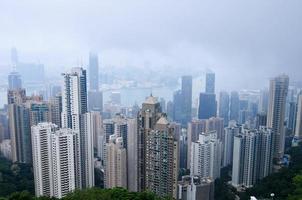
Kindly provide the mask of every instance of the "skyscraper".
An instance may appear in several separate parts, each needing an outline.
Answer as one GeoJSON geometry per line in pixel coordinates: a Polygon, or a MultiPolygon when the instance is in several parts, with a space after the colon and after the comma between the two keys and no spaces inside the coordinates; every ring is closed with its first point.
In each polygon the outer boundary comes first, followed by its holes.
{"type": "Polygon", "coordinates": [[[298,97],[298,104],[297,109],[296,122],[295,133],[295,137],[300,140],[301,138],[302,140],[302,94],[299,94],[298,97]]]}
{"type": "Polygon", "coordinates": [[[256,121],[256,129],[259,129],[260,126],[266,126],[267,120],[267,114],[265,112],[261,112],[257,114],[256,121]]]}
{"type": "Polygon", "coordinates": [[[12,155],[12,160],[15,162],[27,163],[31,163],[32,159],[31,140],[31,126],[35,125],[41,122],[51,122],[51,117],[48,104],[42,101],[40,97],[33,96],[28,98],[24,89],[17,89],[15,90],[8,90],[8,108],[9,128],[11,141],[12,155]]]}
{"type": "Polygon", "coordinates": [[[224,120],[224,125],[227,125],[229,121],[229,109],[230,105],[229,100],[229,94],[226,92],[222,92],[224,91],[220,92],[219,105],[219,117],[223,118],[224,120]]]}
{"type": "Polygon", "coordinates": [[[58,127],[62,127],[61,119],[62,107],[62,97],[61,95],[57,95],[52,97],[51,98],[49,102],[50,109],[51,115],[51,119],[52,123],[56,124],[58,127]]]}
{"type": "Polygon", "coordinates": [[[20,74],[17,72],[11,72],[8,76],[8,88],[9,90],[13,90],[22,89],[22,82],[20,74]]]}
{"type": "Polygon", "coordinates": [[[123,139],[123,144],[126,149],[127,149],[128,139],[128,133],[127,120],[124,116],[120,114],[116,114],[116,116],[112,119],[107,119],[103,121],[104,131],[104,133],[106,137],[106,141],[108,144],[110,136],[111,135],[115,134],[119,137],[122,137],[123,139]]]}
{"type": "Polygon", "coordinates": [[[265,90],[261,90],[261,91],[258,110],[259,112],[263,112],[267,113],[268,109],[268,104],[269,94],[268,89],[263,89],[265,90]]]}
{"type": "Polygon", "coordinates": [[[84,188],[89,187],[93,187],[94,185],[94,141],[95,135],[93,134],[97,134],[98,130],[97,129],[99,125],[100,124],[97,124],[99,121],[95,119],[97,118],[94,113],[88,112],[90,113],[86,113],[82,116],[83,130],[80,131],[80,143],[81,155],[80,153],[81,159],[81,168],[82,176],[81,174],[82,180],[82,187],[84,188]]]}
{"type": "Polygon", "coordinates": [[[40,123],[37,125],[32,127],[32,144],[33,162],[35,185],[35,190],[36,196],[48,196],[52,197],[61,198],[76,188],[75,180],[76,176],[74,163],[75,153],[75,133],[70,129],[63,129],[59,130],[55,124],[47,123],[40,123]]]}
{"type": "Polygon", "coordinates": [[[216,95],[213,93],[200,93],[199,102],[198,118],[201,119],[208,119],[212,117],[216,117],[217,112],[217,108],[216,95]]]}
{"type": "Polygon", "coordinates": [[[273,136],[272,130],[265,127],[260,127],[260,130],[251,130],[245,129],[238,135],[234,137],[233,163],[232,176],[232,185],[236,187],[241,186],[250,187],[254,185],[256,181],[263,178],[267,176],[272,172],[272,168],[273,150],[272,148],[273,136]]]}
{"type": "Polygon", "coordinates": [[[19,89],[15,90],[8,90],[7,94],[7,98],[8,104],[21,104],[25,102],[26,100],[26,93],[25,89],[19,89]]]}
{"type": "Polygon", "coordinates": [[[160,104],[157,100],[157,98],[156,98],[151,95],[151,96],[147,97],[145,101],[143,103],[142,108],[138,114],[138,118],[137,116],[138,122],[138,159],[138,187],[139,191],[144,191],[146,188],[145,182],[146,178],[146,136],[153,130],[154,130],[156,122],[157,122],[162,115],[161,110],[160,104]]]}
{"type": "Polygon", "coordinates": [[[94,184],[94,178],[92,177],[94,173],[91,161],[93,160],[93,150],[89,149],[93,147],[93,139],[92,132],[93,128],[91,126],[92,124],[91,113],[87,113],[87,89],[86,74],[86,70],[79,68],[72,68],[71,73],[63,74],[64,79],[64,83],[62,89],[62,128],[71,128],[75,133],[76,138],[75,143],[75,168],[77,176],[76,177],[76,188],[82,189],[80,188],[92,187],[94,184]]]}
{"type": "Polygon", "coordinates": [[[118,136],[117,134],[113,134],[115,135],[110,135],[109,142],[106,146],[107,157],[106,166],[106,176],[105,187],[107,188],[122,187],[127,189],[127,153],[123,143],[123,138],[118,136]]]}
{"type": "Polygon", "coordinates": [[[284,127],[285,115],[285,110],[286,98],[288,89],[289,81],[289,77],[286,75],[281,75],[279,76],[274,78],[270,80],[269,99],[269,103],[267,119],[267,126],[272,129],[274,136],[274,146],[273,144],[274,152],[274,157],[277,158],[282,158],[282,157],[284,153],[285,133],[284,127]]]}
{"type": "Polygon", "coordinates": [[[101,113],[103,110],[103,95],[101,91],[99,91],[99,70],[98,55],[93,53],[90,53],[89,56],[89,71],[88,69],[89,75],[89,82],[88,101],[88,110],[91,111],[97,111],[101,113]]]}
{"type": "Polygon", "coordinates": [[[133,119],[127,119],[128,137],[127,136],[128,141],[127,152],[127,166],[128,174],[127,172],[128,180],[128,190],[136,192],[137,190],[138,192],[138,134],[137,119],[135,118],[133,119]]]}
{"type": "Polygon", "coordinates": [[[86,74],[86,70],[79,68],[72,68],[71,73],[63,74],[64,80],[63,88],[62,93],[62,127],[67,128],[71,128],[78,131],[80,130],[80,115],[87,113],[87,93],[86,74]]]}
{"type": "Polygon", "coordinates": [[[237,91],[233,91],[232,93],[231,91],[230,106],[230,120],[234,120],[238,122],[239,118],[239,95],[237,91]]]}
{"type": "Polygon", "coordinates": [[[233,156],[234,140],[234,136],[235,136],[239,135],[240,129],[240,128],[235,125],[237,124],[234,124],[230,123],[229,126],[224,129],[225,133],[224,140],[224,149],[223,154],[224,152],[223,159],[223,167],[225,167],[229,165],[232,165],[233,160],[233,156]]]}
{"type": "Polygon", "coordinates": [[[182,200],[214,200],[214,183],[213,179],[207,178],[201,178],[197,176],[192,177],[190,176],[183,176],[181,181],[179,182],[178,186],[179,194],[177,199],[182,200]]]}
{"type": "Polygon", "coordinates": [[[206,120],[192,120],[192,122],[188,123],[187,138],[188,143],[187,158],[187,169],[190,169],[191,163],[191,158],[192,146],[192,142],[197,142],[199,138],[199,134],[203,132],[206,132],[206,120]]]}
{"type": "Polygon", "coordinates": [[[217,139],[216,131],[210,131],[212,132],[199,134],[199,139],[197,142],[193,142],[192,144],[191,165],[190,171],[191,175],[192,176],[198,176],[202,178],[206,178],[209,177],[215,180],[215,179],[220,177],[221,160],[222,148],[222,143],[221,141],[217,139]]]}
{"type": "Polygon", "coordinates": [[[88,93],[88,110],[91,111],[96,111],[102,113],[103,111],[103,93],[101,91],[93,90],[89,90],[88,93]]]}
{"type": "Polygon", "coordinates": [[[30,110],[30,124],[31,126],[36,125],[41,122],[50,122],[52,121],[51,117],[51,113],[49,105],[47,102],[31,101],[30,101],[26,102],[26,103],[30,110]]]}
{"type": "Polygon", "coordinates": [[[209,73],[206,73],[206,84],[205,93],[214,94],[215,94],[215,73],[211,72],[207,72],[209,73]]]}
{"type": "Polygon", "coordinates": [[[181,79],[181,90],[178,90],[174,92],[173,97],[173,119],[174,121],[182,124],[182,126],[187,126],[187,123],[191,121],[192,115],[192,76],[182,76],[181,79]]]}
{"type": "Polygon", "coordinates": [[[89,89],[92,90],[99,91],[99,70],[98,55],[94,53],[90,53],[89,56],[89,89]]]}
{"type": "Polygon", "coordinates": [[[169,123],[166,116],[162,116],[156,123],[154,129],[146,134],[146,179],[146,189],[162,197],[168,196],[177,197],[177,189],[178,167],[178,144],[174,137],[173,128],[169,127],[169,123]]]}
{"type": "Polygon", "coordinates": [[[189,121],[190,123],[192,116],[192,76],[182,76],[181,91],[183,98],[182,110],[184,117],[183,121],[181,123],[186,126],[189,121]]]}
{"type": "Polygon", "coordinates": [[[173,121],[180,123],[182,123],[183,119],[184,119],[183,106],[183,99],[184,101],[183,97],[182,92],[181,90],[178,90],[174,92],[173,97],[173,121]]]}
{"type": "Polygon", "coordinates": [[[217,139],[220,139],[222,142],[224,138],[224,120],[223,118],[211,117],[211,118],[206,120],[206,133],[207,133],[214,130],[216,131],[217,139]]]}
{"type": "Polygon", "coordinates": [[[293,101],[289,102],[289,114],[287,122],[287,127],[289,131],[294,132],[295,132],[296,123],[297,107],[297,103],[293,101]]]}
{"type": "Polygon", "coordinates": [[[12,158],[13,162],[27,163],[31,163],[32,161],[31,139],[30,132],[30,110],[23,104],[19,104],[13,103],[8,105],[8,110],[9,126],[11,142],[12,154],[12,158]]]}

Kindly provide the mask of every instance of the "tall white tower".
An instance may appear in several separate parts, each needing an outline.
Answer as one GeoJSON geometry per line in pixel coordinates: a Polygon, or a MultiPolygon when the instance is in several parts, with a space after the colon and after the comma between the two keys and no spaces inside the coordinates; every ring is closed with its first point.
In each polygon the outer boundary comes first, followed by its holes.
{"type": "Polygon", "coordinates": [[[214,180],[220,177],[221,160],[222,148],[222,142],[218,139],[217,138],[216,131],[212,131],[208,133],[207,134],[203,133],[199,135],[199,139],[197,142],[193,142],[192,144],[191,167],[191,176],[208,177],[212,178],[214,180]]]}
{"type": "Polygon", "coordinates": [[[75,146],[75,158],[76,180],[76,187],[80,189],[94,186],[94,178],[93,155],[93,125],[94,127],[92,116],[91,114],[87,114],[87,84],[86,71],[82,68],[72,68],[70,73],[63,74],[64,79],[64,83],[62,88],[62,128],[70,128],[76,133],[75,146]]]}
{"type": "Polygon", "coordinates": [[[70,129],[63,129],[59,130],[57,125],[49,123],[40,123],[37,125],[32,127],[32,140],[33,162],[34,171],[35,187],[36,196],[48,196],[52,197],[61,198],[67,194],[75,189],[75,176],[74,159],[75,153],[74,149],[75,133],[70,129]]]}

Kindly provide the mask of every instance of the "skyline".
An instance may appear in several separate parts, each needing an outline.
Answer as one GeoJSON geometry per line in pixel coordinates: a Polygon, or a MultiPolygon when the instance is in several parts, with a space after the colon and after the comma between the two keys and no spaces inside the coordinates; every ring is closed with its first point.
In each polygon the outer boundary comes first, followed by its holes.
{"type": "Polygon", "coordinates": [[[1,3],[0,14],[0,25],[3,29],[0,39],[0,68],[10,67],[10,48],[15,47],[19,50],[20,60],[27,62],[44,63],[48,75],[53,75],[56,70],[63,68],[67,71],[83,60],[84,65],[88,65],[88,57],[89,51],[99,52],[100,68],[107,71],[112,65],[123,70],[134,70],[149,66],[165,74],[170,72],[179,73],[184,66],[190,69],[189,73],[194,74],[211,68],[217,75],[217,88],[227,89],[242,86],[241,88],[256,89],[267,83],[270,78],[282,73],[288,74],[292,80],[299,80],[300,65],[301,61],[299,54],[302,46],[302,26],[299,22],[301,1],[258,1],[241,2],[237,0],[225,1],[215,4],[207,0],[203,1],[190,0],[189,2],[176,1],[154,2],[132,0],[126,3],[119,1],[101,1],[77,2],[65,1],[58,5],[58,1],[48,1],[40,3],[33,0],[25,2],[11,1],[1,3]]]}
{"type": "Polygon", "coordinates": [[[0,1],[0,190],[0,199],[94,199],[195,200],[302,199],[302,56],[302,22],[302,0],[224,0],[216,2],[208,0],[168,0],[164,1],[136,0],[50,0],[0,1]]]}

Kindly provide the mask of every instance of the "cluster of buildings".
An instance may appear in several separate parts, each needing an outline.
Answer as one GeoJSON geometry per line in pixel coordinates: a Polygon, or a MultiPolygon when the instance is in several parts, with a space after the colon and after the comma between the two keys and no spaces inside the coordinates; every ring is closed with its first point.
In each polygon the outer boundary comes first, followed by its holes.
{"type": "MultiPolygon", "coordinates": [[[[232,170],[232,185],[239,189],[248,188],[274,171],[276,165],[282,164],[282,160],[287,141],[286,130],[290,130],[294,134],[293,145],[297,145],[301,138],[302,122],[302,97],[299,90],[289,88],[289,77],[283,74],[270,80],[269,90],[232,92],[223,91],[219,93],[219,102],[216,98],[215,87],[215,73],[206,73],[205,92],[200,93],[198,108],[192,107],[192,76],[182,76],[181,81],[181,89],[175,92],[172,101],[159,100],[151,94],[140,106],[135,106],[129,109],[114,110],[114,114],[104,114],[102,93],[99,88],[98,56],[90,53],[88,81],[86,71],[82,68],[72,68],[70,72],[62,74],[62,87],[46,100],[41,96],[27,96],[19,74],[15,71],[9,75],[7,117],[0,111],[0,152],[14,162],[33,164],[36,196],[50,196],[60,198],[73,190],[94,187],[96,181],[95,168],[103,174],[103,184],[105,188],[123,187],[131,191],[150,191],[162,197],[167,196],[183,200],[214,200],[214,182],[220,175],[221,168],[231,166],[232,170]],[[5,130],[5,122],[9,127],[5,130]]],[[[115,92],[112,96],[112,104],[120,104],[121,95],[115,92]]]]}

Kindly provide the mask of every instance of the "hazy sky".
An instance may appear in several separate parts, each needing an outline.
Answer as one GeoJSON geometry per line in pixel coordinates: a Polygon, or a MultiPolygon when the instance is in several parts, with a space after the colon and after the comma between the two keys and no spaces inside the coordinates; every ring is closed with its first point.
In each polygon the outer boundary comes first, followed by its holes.
{"type": "Polygon", "coordinates": [[[185,74],[199,72],[209,67],[216,72],[218,85],[222,88],[241,87],[256,88],[267,82],[268,78],[283,72],[288,74],[295,80],[302,80],[302,0],[296,0],[163,0],[87,0],[83,1],[71,0],[0,0],[0,66],[9,65],[9,51],[12,46],[16,46],[20,53],[20,59],[26,61],[39,61],[45,64],[48,71],[58,73],[58,69],[73,67],[81,57],[86,62],[89,49],[99,52],[102,67],[113,65],[124,67],[130,66],[143,67],[147,63],[156,68],[164,66],[172,66],[168,69],[183,70],[185,74]]]}

